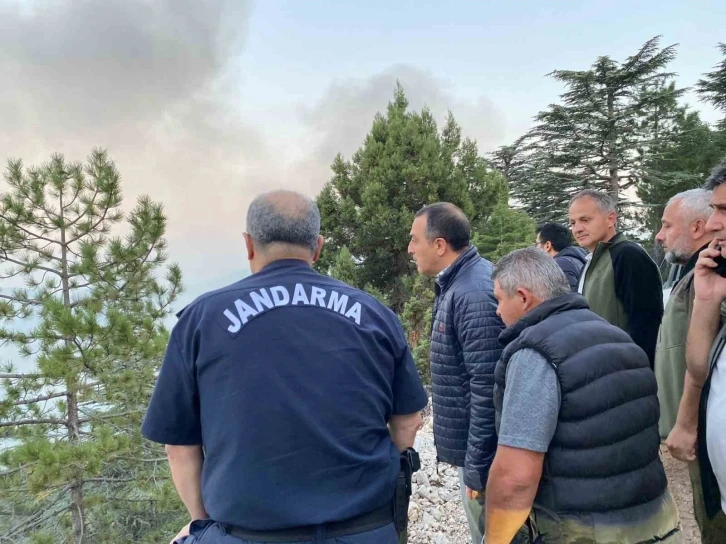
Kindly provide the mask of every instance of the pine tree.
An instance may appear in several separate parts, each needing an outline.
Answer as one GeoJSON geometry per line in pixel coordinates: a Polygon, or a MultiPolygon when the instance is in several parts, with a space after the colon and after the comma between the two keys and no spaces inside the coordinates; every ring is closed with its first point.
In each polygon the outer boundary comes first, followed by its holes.
{"type": "Polygon", "coordinates": [[[335,257],[335,260],[332,267],[329,272],[329,275],[341,281],[350,285],[357,285],[357,274],[356,265],[352,256],[347,247],[343,246],[335,257]]]}
{"type": "Polygon", "coordinates": [[[354,285],[384,294],[394,311],[400,314],[411,293],[404,279],[416,273],[407,250],[410,229],[415,213],[425,205],[439,201],[450,201],[462,208],[476,230],[484,227],[496,205],[507,199],[506,181],[479,154],[475,142],[461,137],[461,131],[451,113],[440,133],[431,113],[425,108],[419,113],[409,111],[404,91],[399,84],[385,115],[376,115],[373,125],[362,146],[348,163],[339,155],[332,164],[333,176],[317,198],[322,218],[322,230],[327,246],[317,267],[327,273],[340,267],[339,254],[346,247],[355,263],[354,285]]]}
{"type": "Polygon", "coordinates": [[[675,56],[675,45],[659,49],[659,37],[647,41],[636,54],[619,63],[606,56],[598,58],[588,71],[556,70],[550,75],[566,86],[561,102],[536,115],[536,124],[520,143],[520,161],[526,164],[525,170],[510,172],[512,196],[538,221],[561,219],[566,216],[569,197],[579,189],[592,188],[608,191],[621,205],[623,212],[628,206],[627,191],[642,180],[644,162],[673,122],[676,114],[676,99],[684,92],[673,85],[673,74],[665,70],[675,56]]]}
{"type": "Polygon", "coordinates": [[[0,457],[1,537],[13,542],[59,542],[88,543],[142,541],[165,523],[177,525],[183,517],[168,480],[168,469],[161,449],[141,439],[139,427],[169,335],[163,323],[181,287],[181,272],[175,264],[165,265],[165,217],[161,206],[142,196],[131,214],[123,215],[120,175],[104,150],[94,150],[85,165],[67,162],[58,154],[40,168],[24,168],[20,160],[9,162],[5,178],[10,189],[0,196],[0,266],[4,283],[0,296],[0,342],[14,346],[30,371],[24,372],[9,364],[0,373],[4,391],[0,405],[0,439],[6,445],[0,457]]]}
{"type": "Polygon", "coordinates": [[[675,124],[668,135],[662,139],[649,155],[648,160],[644,162],[643,177],[637,188],[637,193],[642,202],[645,237],[652,240],[653,235],[660,229],[661,218],[667,201],[677,193],[701,186],[711,171],[726,151],[719,134],[701,120],[698,112],[689,111],[685,108],[679,108],[675,124]]]}
{"type": "MultiPolygon", "coordinates": [[[[717,47],[725,58],[715,67],[714,71],[705,74],[703,79],[699,80],[696,86],[696,90],[702,100],[706,101],[712,104],[726,115],[726,43],[719,43],[717,47]]],[[[723,128],[726,129],[726,116],[722,121],[723,128]]]]}
{"type": "Polygon", "coordinates": [[[508,205],[501,203],[495,209],[485,229],[475,235],[473,241],[479,250],[480,254],[494,263],[510,252],[533,244],[536,238],[535,223],[526,213],[521,210],[511,209],[508,205]]]}
{"type": "Polygon", "coordinates": [[[519,138],[512,146],[502,146],[492,154],[492,163],[504,176],[509,186],[514,188],[511,192],[516,205],[541,223],[552,221],[565,221],[570,200],[573,192],[578,185],[578,179],[576,175],[559,170],[549,168],[549,155],[545,147],[535,140],[531,133],[519,138]]]}
{"type": "Polygon", "coordinates": [[[404,306],[401,317],[418,371],[424,382],[430,385],[430,343],[432,320],[432,308],[434,300],[433,279],[421,275],[407,278],[406,282],[410,287],[411,296],[404,306]]]}
{"type": "Polygon", "coordinates": [[[407,252],[410,228],[416,212],[426,205],[441,201],[450,202],[460,207],[471,221],[474,242],[478,233],[487,233],[491,227],[510,231],[491,248],[494,256],[532,242],[534,230],[522,226],[527,221],[524,212],[510,213],[508,209],[508,190],[506,179],[481,156],[474,141],[462,137],[461,130],[450,113],[440,133],[430,112],[425,108],[420,112],[410,112],[403,89],[398,84],[385,115],[376,115],[371,129],[362,146],[348,162],[338,155],[332,165],[333,177],[318,196],[317,202],[321,212],[322,232],[326,239],[326,248],[317,266],[319,270],[368,291],[400,315],[419,371],[425,382],[429,381],[429,345],[432,306],[434,298],[432,278],[419,277],[407,252]]]}

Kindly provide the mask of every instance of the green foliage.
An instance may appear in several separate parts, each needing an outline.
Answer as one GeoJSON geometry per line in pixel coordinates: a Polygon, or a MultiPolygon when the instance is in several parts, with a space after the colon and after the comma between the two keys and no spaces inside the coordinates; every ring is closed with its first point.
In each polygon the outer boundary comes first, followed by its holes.
{"type": "Polygon", "coordinates": [[[357,272],[355,262],[350,252],[346,246],[343,246],[338,252],[331,268],[330,267],[329,275],[341,281],[354,286],[357,282],[357,272]]]}
{"type": "Polygon", "coordinates": [[[432,308],[434,300],[433,279],[421,275],[406,278],[406,283],[410,285],[411,296],[404,306],[401,317],[409,344],[412,348],[412,354],[421,377],[426,384],[430,384],[430,341],[432,321],[432,308]]]}
{"type": "Polygon", "coordinates": [[[154,532],[168,523],[178,529],[183,523],[183,512],[170,486],[168,470],[162,449],[141,439],[140,425],[169,335],[163,323],[181,288],[181,272],[175,264],[166,265],[165,218],[162,207],[143,196],[127,216],[123,212],[119,173],[104,151],[94,150],[85,165],[67,162],[58,154],[42,167],[25,169],[21,161],[10,161],[5,177],[10,189],[0,196],[0,246],[4,251],[0,264],[6,282],[0,292],[0,342],[13,344],[34,368],[32,372],[20,373],[10,365],[0,371],[3,399],[0,403],[0,439],[7,443],[0,456],[0,536],[15,542],[153,542],[162,535],[154,532]]]}
{"type": "MultiPolygon", "coordinates": [[[[705,74],[703,79],[699,80],[696,86],[696,90],[702,99],[712,104],[726,115],[726,43],[719,43],[718,48],[724,58],[715,68],[712,72],[705,74]]],[[[726,130],[726,116],[722,122],[722,128],[726,130]]]]}
{"type": "Polygon", "coordinates": [[[713,130],[706,124],[702,122],[697,112],[679,108],[675,123],[670,132],[651,152],[649,158],[644,164],[644,172],[643,177],[637,188],[637,194],[643,205],[642,221],[647,232],[652,234],[659,230],[663,211],[668,200],[677,193],[701,186],[713,167],[726,153],[726,141],[721,133],[713,130]]]}
{"type": "Polygon", "coordinates": [[[419,371],[425,382],[430,383],[429,350],[432,305],[434,300],[433,279],[418,276],[407,252],[410,228],[416,212],[428,204],[444,200],[459,205],[471,222],[474,240],[485,245],[480,249],[487,258],[497,258],[512,249],[530,244],[534,237],[534,224],[524,212],[509,210],[507,180],[481,157],[474,141],[462,138],[460,128],[450,113],[440,133],[430,112],[425,108],[420,112],[411,112],[402,88],[398,84],[385,115],[377,114],[362,146],[348,162],[338,155],[332,165],[333,177],[317,197],[326,247],[317,266],[319,270],[369,292],[400,315],[419,371]]]}
{"type": "Polygon", "coordinates": [[[378,114],[362,146],[348,163],[339,155],[332,164],[333,177],[316,199],[321,211],[323,234],[326,238],[327,247],[318,265],[319,270],[346,278],[359,287],[386,294],[385,298],[396,312],[401,313],[410,295],[405,279],[415,273],[407,249],[410,229],[415,213],[425,205],[439,201],[450,201],[462,208],[472,223],[474,230],[483,229],[496,205],[507,200],[506,182],[479,154],[475,142],[461,137],[461,129],[450,114],[440,133],[431,113],[425,108],[420,112],[411,112],[402,88],[398,85],[385,115],[378,114]]]}
{"type": "Polygon", "coordinates": [[[494,210],[484,229],[474,236],[474,243],[485,258],[495,263],[504,256],[515,250],[532,245],[536,239],[535,222],[522,210],[511,209],[508,205],[501,203],[494,210]]]}
{"type": "Polygon", "coordinates": [[[628,190],[641,182],[645,161],[668,133],[677,116],[677,98],[684,92],[673,85],[673,74],[665,70],[675,56],[674,46],[659,49],[659,38],[653,38],[644,44],[636,54],[619,63],[606,56],[599,57],[587,71],[555,70],[551,75],[567,87],[559,102],[536,116],[536,126],[514,144],[501,149],[494,156],[499,169],[506,174],[514,197],[536,221],[562,221],[566,217],[569,198],[577,191],[588,187],[608,191],[622,205],[621,212],[629,208],[628,190]]]}

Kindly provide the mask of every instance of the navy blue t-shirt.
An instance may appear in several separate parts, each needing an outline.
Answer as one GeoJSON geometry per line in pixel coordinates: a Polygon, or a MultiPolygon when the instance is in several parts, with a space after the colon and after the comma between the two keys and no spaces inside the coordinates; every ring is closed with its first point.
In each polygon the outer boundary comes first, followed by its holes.
{"type": "Polygon", "coordinates": [[[202,478],[203,503],[211,519],[253,530],[265,530],[323,523],[350,518],[383,506],[392,498],[399,467],[399,453],[390,438],[387,423],[392,415],[410,414],[423,409],[428,401],[397,316],[374,298],[332,278],[319,274],[301,260],[276,261],[257,273],[227,287],[204,295],[180,312],[178,322],[174,328],[142,429],[144,435],[152,441],[174,445],[203,445],[205,454],[202,478]]]}

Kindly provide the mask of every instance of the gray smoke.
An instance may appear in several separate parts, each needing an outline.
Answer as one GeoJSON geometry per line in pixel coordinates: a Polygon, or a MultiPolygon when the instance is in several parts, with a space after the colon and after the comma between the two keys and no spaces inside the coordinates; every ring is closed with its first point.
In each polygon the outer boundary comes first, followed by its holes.
{"type": "Polygon", "coordinates": [[[444,121],[447,109],[452,110],[467,136],[475,137],[484,151],[502,138],[503,118],[486,98],[473,102],[456,98],[449,83],[410,65],[398,65],[367,78],[334,81],[320,99],[311,98],[292,113],[290,126],[274,134],[263,124],[256,126],[241,116],[239,104],[248,103],[242,72],[244,50],[251,8],[246,0],[19,0],[0,3],[0,73],[4,75],[0,91],[0,164],[18,156],[28,164],[38,164],[57,151],[74,160],[83,159],[95,145],[107,148],[122,174],[128,210],[137,195],[145,193],[164,203],[169,222],[170,256],[181,263],[189,286],[188,297],[246,270],[242,233],[247,205],[260,192],[282,187],[300,190],[313,197],[330,177],[329,167],[338,151],[348,158],[362,143],[376,112],[385,110],[398,79],[404,87],[413,109],[428,105],[439,121],[444,121]]]}
{"type": "MultiPolygon", "coordinates": [[[[248,14],[247,2],[238,0],[215,0],[204,2],[189,0],[163,0],[156,2],[133,0],[75,0],[67,1],[6,3],[0,6],[0,67],[6,76],[0,94],[5,137],[12,130],[31,137],[62,131],[67,135],[107,135],[110,129],[140,130],[144,123],[157,121],[172,106],[189,100],[216,82],[224,69],[243,44],[248,14]]],[[[124,135],[114,135],[123,142],[124,135]]]]}
{"type": "Polygon", "coordinates": [[[68,159],[83,159],[95,145],[107,148],[123,175],[128,210],[138,194],[147,193],[166,204],[172,255],[188,268],[198,263],[204,252],[216,252],[223,246],[234,252],[234,268],[242,268],[241,246],[242,216],[239,198],[273,177],[266,145],[259,131],[241,118],[234,104],[238,100],[239,68],[237,60],[243,50],[249,15],[249,2],[242,0],[163,0],[154,2],[138,0],[70,0],[66,1],[5,3],[0,6],[0,72],[5,76],[0,91],[0,161],[20,156],[28,165],[44,161],[54,152],[64,153],[68,159]]]}
{"type": "Polygon", "coordinates": [[[468,137],[476,140],[481,154],[502,144],[505,133],[505,123],[503,115],[485,95],[485,89],[475,102],[463,100],[455,96],[450,83],[414,66],[401,64],[392,67],[367,79],[337,81],[330,86],[322,99],[314,107],[301,107],[301,117],[311,131],[311,140],[317,142],[307,161],[298,167],[311,182],[310,190],[318,190],[330,177],[329,165],[339,151],[348,160],[363,142],[371,127],[374,115],[378,112],[385,113],[387,104],[392,100],[396,81],[400,82],[409,102],[409,108],[418,111],[425,105],[431,110],[441,128],[450,110],[462,129],[463,137],[468,137]]]}

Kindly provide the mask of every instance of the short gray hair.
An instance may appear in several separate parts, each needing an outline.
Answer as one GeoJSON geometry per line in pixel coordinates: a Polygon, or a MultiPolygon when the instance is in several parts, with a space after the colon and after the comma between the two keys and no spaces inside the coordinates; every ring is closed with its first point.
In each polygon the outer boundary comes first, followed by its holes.
{"type": "Polygon", "coordinates": [[[317,249],[318,239],[320,232],[321,221],[319,209],[311,199],[299,193],[291,191],[274,191],[257,196],[250,205],[247,215],[247,232],[256,243],[262,248],[275,243],[287,244],[306,248],[313,252],[317,249]]]}
{"type": "Polygon", "coordinates": [[[617,202],[607,193],[591,189],[586,189],[580,191],[574,195],[570,201],[570,206],[576,201],[584,197],[589,197],[594,200],[601,211],[606,214],[613,213],[617,213],[617,202]]]}
{"type": "Polygon", "coordinates": [[[722,184],[726,183],[726,159],[712,170],[712,173],[706,181],[704,187],[707,190],[713,190],[722,184]]]}
{"type": "Polygon", "coordinates": [[[679,211],[684,217],[689,224],[700,219],[706,221],[710,218],[712,211],[710,206],[710,202],[712,191],[701,188],[696,188],[679,193],[670,198],[666,206],[667,207],[675,203],[682,203],[679,211]]]}
{"type": "Polygon", "coordinates": [[[520,287],[528,290],[541,300],[548,300],[571,293],[571,289],[565,274],[553,258],[545,252],[537,248],[524,248],[512,252],[502,258],[497,264],[492,275],[492,280],[498,280],[501,289],[509,296],[514,296],[520,287]]]}

